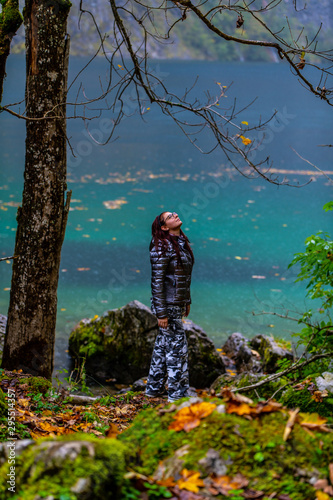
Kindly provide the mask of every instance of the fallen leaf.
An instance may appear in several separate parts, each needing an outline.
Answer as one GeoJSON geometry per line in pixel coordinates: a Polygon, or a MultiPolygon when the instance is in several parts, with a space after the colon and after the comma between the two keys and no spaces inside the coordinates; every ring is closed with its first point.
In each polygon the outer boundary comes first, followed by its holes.
{"type": "Polygon", "coordinates": [[[184,430],[188,432],[192,429],[200,425],[200,420],[206,417],[211,414],[216,407],[216,404],[205,402],[200,403],[195,403],[188,407],[185,407],[178,411],[174,417],[175,421],[169,425],[169,430],[173,430],[178,431],[184,430]]]}
{"type": "Polygon", "coordinates": [[[232,392],[229,387],[223,387],[221,391],[221,395],[228,401],[240,402],[244,403],[253,404],[253,400],[241,394],[232,392]]]}
{"type": "Polygon", "coordinates": [[[274,401],[270,401],[268,402],[258,403],[257,407],[256,408],[256,412],[257,414],[264,413],[268,413],[278,411],[282,408],[283,405],[280,403],[274,401]]]}
{"type": "Polygon", "coordinates": [[[27,407],[29,406],[30,401],[26,399],[18,399],[18,403],[20,406],[27,407]]]}
{"type": "Polygon", "coordinates": [[[216,487],[222,495],[228,495],[229,490],[240,489],[245,487],[249,484],[249,480],[244,476],[239,473],[232,477],[226,475],[213,477],[211,479],[214,487],[216,487]]]}
{"type": "Polygon", "coordinates": [[[176,483],[179,488],[182,489],[196,493],[199,491],[199,488],[205,486],[204,482],[203,481],[200,477],[201,473],[200,472],[192,471],[185,469],[184,468],[181,472],[181,476],[182,476],[176,483]]]}
{"type": "Polygon", "coordinates": [[[289,418],[284,431],[283,440],[286,442],[291,432],[296,420],[298,413],[300,409],[298,408],[297,408],[293,411],[289,412],[289,418]]]}
{"type": "Polygon", "coordinates": [[[250,489],[246,490],[244,490],[244,492],[242,494],[243,497],[247,499],[257,499],[262,497],[265,493],[262,491],[258,491],[250,489]]]}
{"type": "Polygon", "coordinates": [[[174,404],[173,404],[168,408],[162,408],[158,410],[159,415],[162,415],[166,413],[171,413],[177,409],[177,406],[174,404]]]}
{"type": "Polygon", "coordinates": [[[105,436],[108,438],[116,438],[116,437],[119,433],[119,431],[117,425],[111,422],[109,427],[106,432],[105,436]]]}
{"type": "Polygon", "coordinates": [[[318,490],[317,492],[316,490],[316,499],[319,500],[330,500],[331,497],[326,493],[325,493],[322,491],[318,490]]]}
{"type": "Polygon", "coordinates": [[[327,432],[333,432],[332,430],[325,426],[327,419],[321,417],[317,414],[309,414],[311,415],[306,415],[300,425],[304,428],[306,428],[310,430],[317,430],[327,432]]]}
{"type": "Polygon", "coordinates": [[[247,403],[242,403],[238,404],[238,403],[231,402],[227,404],[226,412],[230,414],[235,413],[239,415],[249,415],[254,412],[253,411],[253,407],[252,409],[247,403]]]}
{"type": "Polygon", "coordinates": [[[172,477],[168,477],[170,478],[160,480],[155,482],[159,485],[162,486],[163,486],[168,488],[174,486],[175,486],[174,478],[172,477]]]}

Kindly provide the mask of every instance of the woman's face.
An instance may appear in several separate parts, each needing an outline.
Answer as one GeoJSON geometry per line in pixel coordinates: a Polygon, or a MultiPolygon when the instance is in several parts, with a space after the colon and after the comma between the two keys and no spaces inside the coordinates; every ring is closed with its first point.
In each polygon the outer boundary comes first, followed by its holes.
{"type": "Polygon", "coordinates": [[[171,230],[180,228],[182,224],[182,222],[179,218],[177,213],[175,212],[164,212],[161,217],[161,222],[164,221],[162,224],[161,228],[165,230],[171,230]]]}

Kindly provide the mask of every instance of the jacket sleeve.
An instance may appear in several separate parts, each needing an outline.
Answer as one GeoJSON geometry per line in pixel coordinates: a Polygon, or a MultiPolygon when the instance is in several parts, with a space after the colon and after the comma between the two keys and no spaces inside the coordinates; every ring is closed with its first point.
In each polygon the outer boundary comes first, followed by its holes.
{"type": "Polygon", "coordinates": [[[166,303],[165,286],[165,279],[167,270],[171,257],[170,251],[163,252],[155,247],[150,251],[151,271],[152,271],[151,280],[152,296],[153,302],[156,312],[156,316],[159,318],[163,318],[167,317],[166,303]]]}

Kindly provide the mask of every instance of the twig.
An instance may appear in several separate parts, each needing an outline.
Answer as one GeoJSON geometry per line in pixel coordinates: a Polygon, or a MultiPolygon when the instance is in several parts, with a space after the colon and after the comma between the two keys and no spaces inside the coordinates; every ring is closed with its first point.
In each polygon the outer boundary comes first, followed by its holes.
{"type": "Polygon", "coordinates": [[[252,390],[262,386],[287,374],[292,373],[306,366],[316,360],[325,358],[329,357],[333,355],[333,351],[330,351],[323,354],[318,354],[313,356],[309,359],[300,364],[298,360],[294,365],[293,365],[285,370],[267,377],[264,379],[254,384],[233,390],[239,392],[252,390]]]}
{"type": "Polygon", "coordinates": [[[0,261],[4,261],[9,260],[16,258],[15,256],[10,256],[12,257],[8,257],[0,258],[0,261]]]}
{"type": "Polygon", "coordinates": [[[295,149],[291,147],[291,149],[295,152],[297,156],[307,163],[309,164],[317,170],[323,175],[333,184],[333,179],[326,174],[325,172],[315,165],[308,160],[302,157],[295,149]]]}

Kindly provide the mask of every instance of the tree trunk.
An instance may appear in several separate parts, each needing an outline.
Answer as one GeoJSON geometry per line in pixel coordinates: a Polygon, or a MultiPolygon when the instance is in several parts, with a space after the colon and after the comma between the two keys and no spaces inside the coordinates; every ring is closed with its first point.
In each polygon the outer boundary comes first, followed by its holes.
{"type": "Polygon", "coordinates": [[[2,11],[0,14],[0,104],[2,100],[3,88],[3,84],[6,74],[6,64],[7,58],[10,52],[10,47],[11,41],[22,23],[22,18],[19,9],[19,0],[4,0],[1,2],[2,6],[2,11]]]}
{"type": "Polygon", "coordinates": [[[19,208],[17,218],[18,224],[15,247],[9,309],[2,365],[6,369],[21,369],[26,372],[48,378],[52,377],[57,306],[57,295],[61,250],[68,216],[70,193],[65,204],[66,178],[66,102],[69,42],[66,36],[67,19],[71,4],[68,0],[27,0],[24,12],[24,21],[26,28],[26,105],[27,117],[35,119],[26,123],[26,153],[22,207],[19,208]],[[57,118],[47,119],[37,119],[45,116],[57,118]]]}

